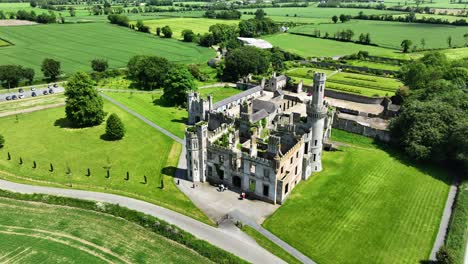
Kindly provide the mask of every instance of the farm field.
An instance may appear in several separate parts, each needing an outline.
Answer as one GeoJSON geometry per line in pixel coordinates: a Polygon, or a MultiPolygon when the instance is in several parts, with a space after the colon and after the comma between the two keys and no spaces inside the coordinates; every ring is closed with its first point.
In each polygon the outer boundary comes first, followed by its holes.
{"type": "Polygon", "coordinates": [[[400,70],[400,66],[396,65],[382,63],[370,61],[354,60],[346,60],[346,65],[350,65],[355,66],[373,68],[371,69],[389,70],[394,71],[398,71],[400,70]]]}
{"type": "Polygon", "coordinates": [[[37,78],[41,77],[40,65],[44,58],[52,58],[61,61],[62,71],[67,74],[77,71],[91,71],[90,61],[95,58],[107,58],[111,68],[125,67],[130,57],[137,55],[155,55],[164,57],[174,62],[187,63],[204,63],[215,54],[213,50],[206,48],[200,47],[192,43],[186,43],[172,39],[165,39],[105,23],[85,23],[83,24],[65,24],[41,25],[22,27],[8,27],[2,28],[2,37],[12,42],[14,46],[0,48],[0,60],[4,64],[17,64],[35,69],[37,78]]]}
{"type": "Polygon", "coordinates": [[[17,121],[15,116],[4,117],[0,119],[0,130],[6,141],[6,145],[0,151],[0,178],[27,183],[68,187],[113,193],[138,198],[176,211],[205,222],[210,223],[207,217],[193,205],[185,195],[179,191],[173,182],[173,177],[181,149],[181,145],[177,144],[165,135],[110,103],[105,102],[104,110],[109,113],[116,113],[122,119],[127,131],[124,139],[114,142],[105,140],[101,138],[105,132],[105,123],[91,128],[77,129],[69,128],[65,118],[64,107],[49,109],[21,115],[17,121]],[[164,181],[164,188],[161,190],[161,181],[164,181]],[[11,160],[6,159],[9,152],[11,156],[11,160]],[[34,160],[37,164],[37,168],[33,168],[34,160]],[[50,163],[54,164],[52,173],[50,163]],[[89,167],[91,175],[87,176],[89,167]],[[125,180],[128,171],[129,179],[125,180]],[[143,180],[147,176],[147,183],[143,180]],[[106,176],[109,169],[109,177],[106,176]]]}
{"type": "Polygon", "coordinates": [[[418,48],[422,49],[421,39],[425,38],[425,49],[432,49],[449,48],[447,41],[448,37],[452,37],[452,46],[465,46],[465,40],[463,36],[466,32],[466,28],[447,25],[440,25],[416,23],[407,23],[380,21],[352,20],[345,23],[310,25],[299,26],[291,29],[290,32],[298,33],[313,34],[315,30],[320,30],[322,37],[327,31],[331,37],[338,31],[350,29],[354,31],[354,35],[353,40],[357,40],[361,33],[365,34],[369,32],[372,42],[382,47],[399,50],[401,42],[405,39],[411,40],[418,48]]]}
{"type": "MultiPolygon", "coordinates": [[[[105,94],[116,100],[142,115],[146,118],[166,129],[180,138],[184,138],[185,125],[188,115],[186,109],[173,107],[168,107],[161,105],[160,100],[161,94],[140,94],[136,93],[132,94],[128,93],[109,93],[111,92],[105,94]]],[[[212,94],[214,102],[221,100],[240,92],[240,90],[233,88],[208,88],[199,90],[201,96],[205,97],[209,94],[212,94]]]]}
{"type": "MultiPolygon", "coordinates": [[[[329,89],[358,94],[366,96],[384,96],[393,95],[397,89],[403,85],[401,82],[395,79],[382,77],[359,74],[343,72],[338,72],[327,78],[326,88],[329,89]]],[[[304,80],[304,84],[312,85],[313,81],[313,72],[323,72],[330,76],[333,72],[333,71],[316,68],[304,67],[302,68],[296,68],[289,70],[287,74],[293,77],[297,80],[304,80]]]]}
{"type": "Polygon", "coordinates": [[[446,172],[430,166],[421,167],[407,161],[397,153],[371,143],[371,139],[337,130],[332,131],[334,141],[343,141],[351,145],[334,152],[324,152],[323,163],[324,170],[306,181],[300,183],[285,203],[271,216],[262,225],[297,249],[319,263],[417,263],[428,258],[439,227],[440,220],[447,196],[450,180],[446,172]]]}
{"type": "Polygon", "coordinates": [[[353,43],[342,42],[305,36],[297,35],[286,33],[277,34],[261,37],[272,44],[288,51],[296,53],[301,56],[306,57],[328,57],[350,55],[362,51],[367,51],[374,56],[380,56],[392,58],[405,59],[410,57],[412,55],[404,54],[398,50],[379,47],[362,45],[353,43]]]}
{"type": "MultiPolygon", "coordinates": [[[[347,15],[356,16],[361,11],[360,9],[346,8],[320,8],[312,4],[307,7],[295,7],[273,8],[263,8],[267,15],[268,16],[280,16],[293,17],[296,15],[297,17],[320,18],[328,18],[330,23],[332,22],[331,20],[332,16],[337,15],[343,14],[347,15]]],[[[403,13],[405,12],[400,12],[381,10],[368,9],[365,13],[369,15],[374,14],[388,14],[403,13]]],[[[254,12],[257,10],[255,9],[242,9],[241,12],[254,12]]]]}
{"type": "Polygon", "coordinates": [[[3,261],[10,263],[18,262],[25,263],[143,263],[151,262],[178,263],[194,263],[192,262],[208,263],[209,261],[192,250],[147,230],[140,226],[122,219],[105,214],[69,207],[43,204],[41,203],[15,200],[0,197],[0,255],[3,261]],[[134,240],[127,238],[139,238],[134,240]]]}
{"type": "Polygon", "coordinates": [[[239,20],[225,20],[219,19],[197,18],[167,18],[165,19],[149,20],[145,20],[144,23],[145,25],[150,27],[151,32],[156,32],[156,28],[159,27],[161,28],[167,25],[172,29],[173,33],[173,38],[182,39],[181,32],[186,29],[191,29],[195,34],[199,33],[202,34],[208,32],[210,26],[216,24],[221,24],[238,25],[239,20]]]}

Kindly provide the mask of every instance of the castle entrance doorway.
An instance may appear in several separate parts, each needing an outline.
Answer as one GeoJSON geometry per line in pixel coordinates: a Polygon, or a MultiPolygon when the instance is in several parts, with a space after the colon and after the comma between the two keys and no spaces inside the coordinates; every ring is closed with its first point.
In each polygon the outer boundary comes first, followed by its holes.
{"type": "Polygon", "coordinates": [[[241,178],[238,176],[234,176],[232,181],[234,186],[240,188],[241,186],[241,178]]]}

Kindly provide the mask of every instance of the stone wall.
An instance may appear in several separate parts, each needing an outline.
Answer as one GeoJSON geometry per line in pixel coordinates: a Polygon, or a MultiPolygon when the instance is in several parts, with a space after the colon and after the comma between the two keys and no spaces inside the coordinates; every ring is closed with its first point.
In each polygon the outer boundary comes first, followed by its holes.
{"type": "MultiPolygon", "coordinates": [[[[382,97],[369,97],[355,94],[347,93],[329,89],[325,89],[325,96],[337,99],[345,100],[359,103],[370,104],[381,104],[384,98],[382,97]]],[[[312,89],[312,86],[304,85],[304,89],[308,91],[312,89]]]]}
{"type": "Polygon", "coordinates": [[[333,123],[333,128],[335,128],[357,134],[377,139],[388,143],[391,139],[390,132],[387,130],[380,130],[358,122],[354,120],[352,120],[341,118],[336,114],[333,123]]]}

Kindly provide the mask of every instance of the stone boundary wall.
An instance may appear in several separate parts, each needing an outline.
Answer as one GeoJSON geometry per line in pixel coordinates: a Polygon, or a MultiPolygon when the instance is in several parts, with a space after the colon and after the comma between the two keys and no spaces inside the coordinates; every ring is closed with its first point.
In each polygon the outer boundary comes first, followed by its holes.
{"type": "MultiPolygon", "coordinates": [[[[382,97],[369,97],[355,94],[347,93],[329,89],[325,88],[325,96],[337,99],[345,100],[359,103],[370,104],[381,104],[384,98],[382,97]]],[[[305,90],[309,91],[313,88],[312,86],[304,85],[305,90]]]]}
{"type": "Polygon", "coordinates": [[[316,61],[318,62],[312,61],[302,61],[301,64],[305,64],[324,68],[334,67],[338,69],[349,69],[367,73],[368,72],[377,70],[378,71],[383,73],[387,75],[396,75],[396,71],[380,69],[371,68],[367,67],[350,65],[333,63],[321,61],[316,61]]]}
{"type": "Polygon", "coordinates": [[[333,121],[333,128],[335,128],[349,132],[362,135],[368,137],[377,139],[388,143],[391,139],[390,132],[387,130],[381,130],[364,125],[354,120],[350,120],[338,117],[336,114],[333,121]]]}

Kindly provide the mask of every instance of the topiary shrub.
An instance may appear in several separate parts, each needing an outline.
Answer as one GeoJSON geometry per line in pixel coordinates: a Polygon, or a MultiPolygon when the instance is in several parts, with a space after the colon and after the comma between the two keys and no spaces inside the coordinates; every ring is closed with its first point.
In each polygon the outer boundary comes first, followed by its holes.
{"type": "Polygon", "coordinates": [[[0,148],[3,148],[5,143],[5,139],[4,139],[3,135],[0,135],[0,148]]]}
{"type": "Polygon", "coordinates": [[[107,139],[112,140],[118,140],[123,138],[125,133],[125,129],[124,125],[118,116],[114,113],[112,113],[107,120],[106,125],[106,135],[107,139]]]}

